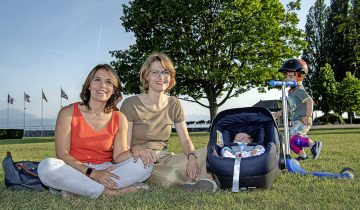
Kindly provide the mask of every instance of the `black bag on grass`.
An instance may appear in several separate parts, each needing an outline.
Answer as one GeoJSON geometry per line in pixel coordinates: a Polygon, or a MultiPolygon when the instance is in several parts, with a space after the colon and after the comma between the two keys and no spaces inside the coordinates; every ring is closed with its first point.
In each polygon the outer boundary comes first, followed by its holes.
{"type": "Polygon", "coordinates": [[[8,151],[6,156],[2,162],[5,178],[5,185],[7,189],[14,190],[25,190],[23,189],[40,191],[48,188],[45,185],[44,186],[38,176],[37,169],[39,162],[31,161],[25,161],[13,162],[12,155],[8,151]]]}

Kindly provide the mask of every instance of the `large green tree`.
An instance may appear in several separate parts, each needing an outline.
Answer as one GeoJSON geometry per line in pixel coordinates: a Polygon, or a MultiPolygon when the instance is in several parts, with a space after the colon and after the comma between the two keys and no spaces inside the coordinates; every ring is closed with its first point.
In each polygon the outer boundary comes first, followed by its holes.
{"type": "Polygon", "coordinates": [[[349,72],[346,72],[346,76],[338,85],[338,90],[339,90],[336,95],[336,100],[334,100],[334,112],[338,113],[340,115],[344,112],[348,112],[350,121],[351,124],[352,122],[352,114],[356,112],[360,112],[360,79],[357,78],[349,72]]]}
{"type": "MultiPolygon", "coordinates": [[[[321,67],[324,67],[328,60],[327,57],[328,55],[326,46],[328,42],[326,34],[326,25],[329,13],[329,9],[326,5],[324,0],[317,0],[314,5],[315,6],[310,7],[305,26],[305,39],[308,43],[307,47],[304,51],[303,55],[303,59],[308,63],[309,68],[309,72],[304,82],[306,88],[308,92],[312,95],[314,90],[317,91],[313,84],[315,84],[321,67]]],[[[319,107],[314,107],[317,109],[319,107]]]]}
{"type": "MultiPolygon", "coordinates": [[[[360,78],[360,25],[360,1],[358,0],[352,0],[350,5],[350,11],[348,16],[347,23],[345,27],[347,27],[349,31],[349,35],[347,37],[350,46],[351,52],[348,59],[349,59],[350,67],[352,69],[351,73],[357,78],[360,78]]],[[[345,30],[347,29],[342,29],[345,30]]]]}
{"type": "Polygon", "coordinates": [[[213,0],[135,0],[124,6],[124,14],[121,18],[126,31],[133,33],[137,42],[128,49],[110,52],[117,59],[112,63],[125,86],[124,93],[129,94],[139,92],[139,69],[146,56],[153,51],[160,51],[169,55],[174,62],[177,72],[176,78],[178,84],[171,93],[189,101],[195,102],[209,109],[211,120],[216,115],[218,108],[229,99],[256,87],[263,91],[269,80],[279,78],[277,70],[284,59],[299,55],[300,51],[305,47],[302,30],[297,29],[298,18],[294,10],[300,7],[299,0],[289,3],[287,11],[278,0],[229,0],[225,1],[213,0]]]}
{"type": "Polygon", "coordinates": [[[334,76],[334,73],[329,64],[325,64],[325,67],[321,67],[319,73],[317,74],[317,78],[312,85],[314,89],[313,94],[313,99],[318,109],[322,111],[325,115],[329,113],[329,112],[333,110],[335,99],[336,101],[337,87],[337,83],[334,76]]]}
{"type": "Polygon", "coordinates": [[[308,91],[313,97],[316,104],[322,106],[320,107],[316,106],[315,108],[320,110],[327,106],[326,111],[332,104],[326,105],[319,101],[323,88],[321,85],[323,77],[320,74],[320,69],[324,67],[325,63],[329,63],[334,72],[335,79],[339,82],[343,80],[346,71],[350,71],[354,76],[359,78],[358,64],[360,59],[359,30],[360,21],[359,21],[359,3],[355,0],[331,0],[329,7],[326,6],[324,0],[317,0],[314,5],[310,8],[305,28],[306,36],[306,41],[308,42],[308,46],[304,52],[303,57],[309,64],[310,68],[310,72],[305,82],[308,91]]]}
{"type": "Polygon", "coordinates": [[[327,23],[327,29],[326,33],[328,37],[328,58],[331,65],[334,71],[336,80],[341,82],[345,75],[346,71],[350,71],[355,76],[359,78],[360,76],[360,72],[357,71],[358,66],[355,65],[359,62],[359,16],[359,3],[353,0],[331,0],[330,5],[330,11],[327,23]]]}

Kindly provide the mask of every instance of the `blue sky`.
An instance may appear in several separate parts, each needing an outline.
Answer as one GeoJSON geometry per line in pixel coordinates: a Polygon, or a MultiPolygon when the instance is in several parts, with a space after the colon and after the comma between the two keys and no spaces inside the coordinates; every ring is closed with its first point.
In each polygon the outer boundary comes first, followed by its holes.
{"type": "MultiPolygon", "coordinates": [[[[23,111],[23,91],[31,96],[31,102],[26,104],[26,112],[41,117],[41,90],[43,89],[48,101],[43,104],[43,118],[55,118],[60,108],[60,87],[62,87],[69,97],[69,101],[62,99],[62,104],[65,105],[78,101],[82,83],[90,70],[98,63],[108,63],[115,59],[110,56],[109,51],[114,50],[126,49],[135,42],[133,35],[125,32],[120,20],[122,13],[122,4],[129,2],[124,0],[108,0],[104,1],[92,0],[63,0],[59,1],[37,0],[32,1],[24,0],[2,0],[0,10],[0,25],[1,29],[0,38],[0,73],[1,77],[0,90],[0,110],[7,109],[7,96],[8,92],[15,100],[14,104],[9,107],[23,111]]],[[[230,108],[251,106],[260,100],[277,99],[281,96],[279,91],[274,90],[264,94],[259,94],[255,91],[250,91],[235,99],[229,100],[219,111],[230,108]]],[[[192,120],[196,115],[209,115],[208,110],[196,104],[186,102],[182,102],[188,119],[192,120]]],[[[315,0],[302,0],[302,9],[299,13],[300,22],[298,28],[303,28],[306,21],[306,15],[310,6],[314,4],[315,0]]],[[[7,116],[0,116],[1,120],[7,116]]],[[[282,0],[283,3],[288,1],[282,0]]]]}

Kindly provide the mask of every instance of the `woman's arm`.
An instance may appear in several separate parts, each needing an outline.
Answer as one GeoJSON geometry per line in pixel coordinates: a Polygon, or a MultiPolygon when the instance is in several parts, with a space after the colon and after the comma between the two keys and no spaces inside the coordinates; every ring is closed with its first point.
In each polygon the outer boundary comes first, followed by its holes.
{"type": "Polygon", "coordinates": [[[63,160],[66,164],[71,166],[79,171],[84,174],[85,174],[88,168],[70,154],[71,140],[71,125],[73,109],[73,105],[71,105],[61,109],[58,115],[56,123],[55,134],[55,146],[56,154],[57,158],[63,160]]]}
{"type": "MultiPolygon", "coordinates": [[[[71,125],[73,109],[73,105],[62,108],[59,113],[57,119],[55,131],[55,144],[56,154],[57,158],[62,160],[68,165],[74,168],[84,174],[85,174],[89,167],[85,166],[82,162],[76,159],[70,154],[71,142],[71,125]]],[[[112,189],[117,189],[117,184],[111,177],[115,179],[120,179],[116,174],[111,173],[112,170],[116,168],[116,166],[113,166],[103,170],[92,170],[92,171],[89,177],[102,184],[107,188],[112,189]]]]}
{"type": "Polygon", "coordinates": [[[128,122],[128,126],[127,139],[127,144],[131,147],[132,132],[133,126],[133,122],[128,122]]]}
{"type": "Polygon", "coordinates": [[[179,123],[175,123],[175,127],[178,135],[181,141],[182,148],[183,150],[183,152],[187,157],[190,153],[194,153],[194,149],[195,150],[192,142],[190,139],[186,125],[185,121],[183,121],[179,123]]]}
{"type": "Polygon", "coordinates": [[[195,150],[192,142],[189,136],[185,121],[181,121],[183,122],[175,123],[176,130],[179,137],[180,138],[183,152],[188,159],[187,168],[187,174],[190,179],[194,180],[198,177],[199,173],[199,168],[196,160],[196,156],[194,152],[195,150]]]}
{"type": "Polygon", "coordinates": [[[156,156],[153,150],[152,149],[142,148],[138,147],[140,146],[134,145],[132,147],[131,143],[133,126],[133,122],[128,122],[128,129],[127,140],[128,144],[131,148],[131,151],[134,158],[135,163],[138,159],[140,157],[143,162],[145,168],[150,165],[154,164],[156,161],[156,156]]]}
{"type": "Polygon", "coordinates": [[[115,137],[113,148],[113,159],[115,163],[118,163],[124,161],[128,159],[132,156],[129,149],[130,149],[129,144],[130,146],[128,139],[128,122],[125,115],[124,114],[120,112],[119,121],[119,129],[115,137]]]}

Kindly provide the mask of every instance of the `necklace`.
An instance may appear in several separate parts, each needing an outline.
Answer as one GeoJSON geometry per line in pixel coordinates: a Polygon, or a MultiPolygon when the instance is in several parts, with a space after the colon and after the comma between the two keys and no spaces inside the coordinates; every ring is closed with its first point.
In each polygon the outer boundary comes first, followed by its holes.
{"type": "Polygon", "coordinates": [[[101,119],[102,119],[102,112],[97,112],[99,113],[93,112],[92,115],[92,120],[101,119]]]}

